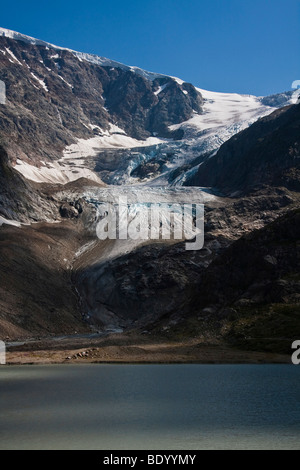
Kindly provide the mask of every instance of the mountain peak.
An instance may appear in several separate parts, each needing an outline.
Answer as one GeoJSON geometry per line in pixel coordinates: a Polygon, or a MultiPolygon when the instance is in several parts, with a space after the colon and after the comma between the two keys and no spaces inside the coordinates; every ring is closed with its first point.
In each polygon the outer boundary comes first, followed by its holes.
{"type": "MultiPolygon", "coordinates": [[[[113,60],[100,56],[94,54],[86,53],[75,51],[71,49],[57,46],[45,41],[28,36],[18,32],[0,27],[0,36],[19,41],[29,44],[37,46],[42,46],[51,49],[71,52],[71,53],[81,61],[84,60],[91,63],[101,66],[115,67],[130,71],[142,76],[146,79],[153,81],[157,78],[165,77],[167,75],[147,71],[135,66],[129,66],[113,60]]],[[[173,78],[175,79],[183,83],[183,81],[179,79],[173,78]]]]}

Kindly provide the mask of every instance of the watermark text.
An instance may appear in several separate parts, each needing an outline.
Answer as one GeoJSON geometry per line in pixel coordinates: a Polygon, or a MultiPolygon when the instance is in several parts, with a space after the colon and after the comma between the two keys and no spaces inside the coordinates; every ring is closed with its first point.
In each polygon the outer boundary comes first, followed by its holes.
{"type": "Polygon", "coordinates": [[[300,80],[296,80],[292,82],[291,88],[295,90],[292,96],[292,98],[291,100],[293,104],[297,104],[299,100],[300,96],[300,80]]]}
{"type": "Polygon", "coordinates": [[[6,346],[4,342],[2,341],[0,341],[0,365],[5,365],[6,363],[6,346]]]}
{"type": "Polygon", "coordinates": [[[98,220],[96,230],[97,235],[100,240],[104,240],[109,239],[114,240],[118,239],[123,240],[129,239],[134,240],[190,240],[186,245],[186,250],[199,250],[203,248],[204,242],[204,204],[180,203],[140,203],[128,204],[127,196],[120,196],[118,204],[106,203],[101,204],[98,208],[98,220]]]}
{"type": "Polygon", "coordinates": [[[4,82],[0,80],[0,104],[6,104],[6,86],[4,82]]]}
{"type": "Polygon", "coordinates": [[[295,365],[299,365],[300,363],[300,340],[295,340],[292,345],[292,349],[295,349],[295,351],[292,355],[292,357],[291,359],[293,364],[295,365]]]}

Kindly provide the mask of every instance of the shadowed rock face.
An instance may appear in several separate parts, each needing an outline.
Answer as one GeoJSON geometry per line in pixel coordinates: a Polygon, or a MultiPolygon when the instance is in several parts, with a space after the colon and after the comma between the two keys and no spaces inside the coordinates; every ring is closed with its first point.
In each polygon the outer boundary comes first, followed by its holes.
{"type": "Polygon", "coordinates": [[[216,154],[201,165],[196,173],[187,182],[187,186],[206,186],[213,187],[226,194],[237,192],[244,194],[260,188],[264,185],[277,186],[283,186],[291,190],[300,191],[300,105],[294,105],[276,111],[267,117],[259,120],[249,128],[235,136],[225,143],[216,154]]]}
{"type": "Polygon", "coordinates": [[[77,225],[67,221],[61,224],[36,224],[20,228],[2,226],[0,232],[0,334],[3,339],[7,337],[12,339],[42,336],[59,335],[66,333],[89,331],[88,327],[82,320],[75,292],[71,283],[69,273],[74,252],[80,245],[77,235],[77,225]]]}
{"type": "Polygon", "coordinates": [[[299,267],[300,259],[299,242],[300,236],[300,209],[289,212],[272,223],[263,228],[242,237],[225,250],[225,252],[215,259],[207,269],[205,275],[200,283],[194,300],[191,304],[198,312],[201,308],[213,306],[217,310],[234,305],[241,306],[244,300],[245,305],[257,305],[266,303],[296,301],[300,294],[298,278],[293,290],[291,283],[282,281],[290,275],[296,274],[299,267]]]}
{"type": "Polygon", "coordinates": [[[57,210],[55,205],[51,200],[46,198],[39,194],[39,192],[33,189],[30,184],[16,171],[9,165],[7,152],[0,146],[0,215],[7,219],[17,220],[23,222],[42,220],[48,219],[52,220],[57,218],[57,210]]]}
{"type": "Polygon", "coordinates": [[[0,36],[0,78],[6,85],[7,105],[0,105],[0,120],[1,138],[11,160],[15,162],[17,158],[37,164],[42,160],[58,159],[66,145],[74,143],[76,138],[90,138],[101,131],[97,127],[107,131],[110,123],[116,124],[130,136],[139,139],[144,139],[154,134],[165,137],[181,138],[183,133],[169,132],[167,126],[185,121],[192,116],[193,110],[201,113],[202,97],[193,86],[185,83],[180,85],[170,77],[156,78],[153,82],[132,71],[115,67],[103,67],[78,58],[69,50],[57,50],[42,46],[29,44],[0,36]]]}
{"type": "MultiPolygon", "coordinates": [[[[169,244],[161,243],[147,244],[130,253],[107,260],[105,256],[110,249],[102,242],[98,241],[96,246],[87,254],[78,259],[74,264],[73,279],[82,300],[82,311],[87,317],[88,321],[105,329],[114,327],[131,328],[144,328],[156,322],[162,322],[168,329],[170,324],[179,322],[193,310],[212,307],[212,314],[227,307],[228,302],[220,296],[220,292],[214,289],[213,274],[210,278],[210,266],[213,261],[218,259],[239,238],[248,233],[272,223],[280,214],[284,214],[297,204],[297,197],[285,190],[278,190],[272,194],[268,192],[247,198],[207,203],[205,218],[205,244],[203,249],[198,251],[186,251],[184,243],[169,244]],[[211,285],[202,291],[202,286],[206,285],[206,272],[211,285]],[[194,298],[196,305],[191,305],[194,298]],[[210,292],[211,298],[206,297],[210,292]],[[200,290],[199,299],[197,294],[200,290]]],[[[256,265],[254,260],[254,265],[246,268],[245,274],[242,269],[236,272],[237,277],[243,279],[251,273],[254,282],[256,265]]],[[[273,256],[272,252],[267,251],[260,257],[273,256]]],[[[115,241],[109,240],[110,248],[113,249],[115,241]]],[[[230,263],[225,269],[231,270],[230,263]]],[[[241,255],[237,249],[237,259],[241,255]]],[[[230,253],[234,262],[234,252],[230,253]]],[[[224,288],[225,292],[229,293],[230,289],[224,288]]],[[[271,266],[275,273],[277,267],[271,266]]],[[[249,253],[250,260],[254,253],[249,253]]],[[[277,242],[280,246],[281,237],[277,242]]],[[[226,277],[226,272],[220,273],[226,277]]],[[[222,278],[218,282],[222,285],[222,278]]]]}
{"type": "Polygon", "coordinates": [[[81,296],[83,311],[91,323],[106,329],[118,327],[125,328],[142,327],[176,311],[180,317],[182,313],[181,308],[190,294],[191,287],[195,282],[210,257],[209,250],[194,253],[185,251],[185,244],[181,243],[168,247],[157,244],[142,247],[131,253],[118,258],[109,262],[96,263],[82,268],[75,265],[74,281],[81,296]]]}
{"type": "Polygon", "coordinates": [[[209,319],[213,321],[215,331],[229,342],[242,348],[257,350],[264,350],[289,353],[294,339],[300,337],[300,279],[299,275],[300,257],[299,241],[300,237],[300,209],[289,212],[272,223],[261,229],[241,238],[230,246],[218,257],[213,261],[204,274],[193,295],[189,310],[191,315],[198,315],[200,322],[209,319]]]}

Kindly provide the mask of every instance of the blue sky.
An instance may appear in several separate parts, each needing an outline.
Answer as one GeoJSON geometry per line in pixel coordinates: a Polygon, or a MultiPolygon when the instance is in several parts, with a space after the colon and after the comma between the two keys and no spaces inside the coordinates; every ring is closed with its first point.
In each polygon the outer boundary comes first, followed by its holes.
{"type": "Polygon", "coordinates": [[[292,81],[300,79],[300,0],[109,0],[62,1],[52,0],[51,2],[15,0],[14,2],[2,2],[0,26],[48,41],[58,45],[85,52],[95,53],[131,65],[136,65],[147,70],[177,76],[202,88],[217,91],[224,91],[265,95],[291,89],[292,81]]]}

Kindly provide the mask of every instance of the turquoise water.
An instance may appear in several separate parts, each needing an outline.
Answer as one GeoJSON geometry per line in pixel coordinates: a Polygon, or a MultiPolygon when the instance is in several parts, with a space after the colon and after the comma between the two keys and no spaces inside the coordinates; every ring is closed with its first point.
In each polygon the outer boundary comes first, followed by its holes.
{"type": "Polygon", "coordinates": [[[300,366],[278,365],[96,365],[6,366],[0,367],[0,449],[78,449],[127,450],[244,449],[300,449],[300,366]]]}

